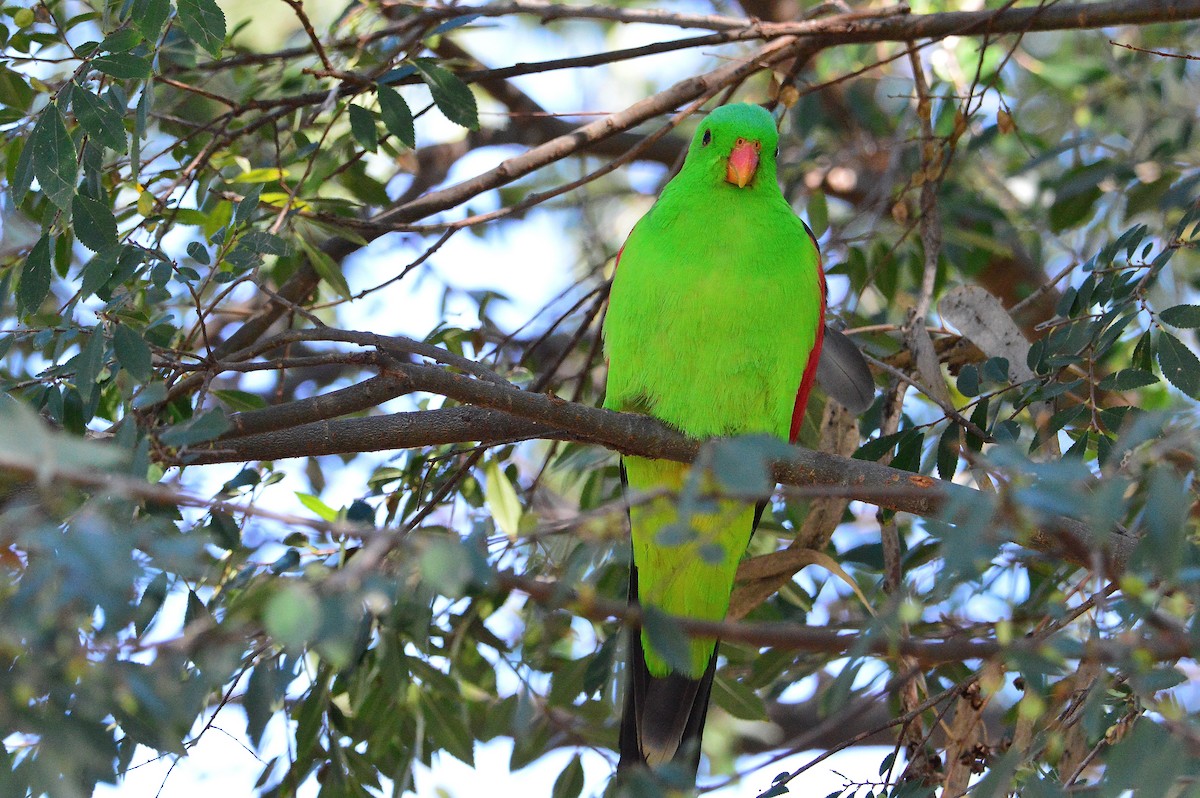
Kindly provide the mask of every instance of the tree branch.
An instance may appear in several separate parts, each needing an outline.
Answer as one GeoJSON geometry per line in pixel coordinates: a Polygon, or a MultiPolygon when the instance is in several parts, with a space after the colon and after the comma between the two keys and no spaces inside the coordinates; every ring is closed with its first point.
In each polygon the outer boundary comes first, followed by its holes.
{"type": "MultiPolygon", "coordinates": [[[[194,464],[337,454],[469,442],[493,443],[533,437],[598,443],[619,453],[684,462],[694,462],[703,444],[650,417],[619,413],[567,401],[555,396],[525,391],[511,385],[484,381],[432,366],[398,364],[385,371],[393,379],[406,381],[406,392],[425,391],[476,407],[459,407],[367,418],[317,422],[262,435],[224,440],[209,448],[184,452],[178,462],[194,464]]],[[[971,488],[875,463],[794,447],[791,454],[772,465],[774,481],[788,486],[833,488],[841,495],[924,517],[938,517],[948,508],[958,513],[978,512],[978,502],[986,496],[971,488]]],[[[1074,518],[1043,518],[1027,539],[1013,541],[1091,569],[1100,556],[1109,575],[1121,573],[1137,538],[1116,532],[1099,539],[1086,524],[1074,518]]],[[[1008,507],[998,507],[996,522],[1022,522],[1008,507]]]]}

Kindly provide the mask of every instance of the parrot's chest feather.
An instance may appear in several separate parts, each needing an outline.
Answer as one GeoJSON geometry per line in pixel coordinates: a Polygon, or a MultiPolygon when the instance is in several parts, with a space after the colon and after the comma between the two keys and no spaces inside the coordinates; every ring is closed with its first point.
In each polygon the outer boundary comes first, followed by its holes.
{"type": "Polygon", "coordinates": [[[619,323],[608,328],[635,331],[629,336],[609,334],[608,347],[615,373],[610,372],[610,406],[650,413],[697,437],[762,432],[785,436],[795,397],[814,338],[819,299],[816,252],[799,222],[784,205],[779,213],[731,213],[717,216],[681,213],[647,217],[628,243],[614,282],[611,313],[620,314],[619,323]]]}

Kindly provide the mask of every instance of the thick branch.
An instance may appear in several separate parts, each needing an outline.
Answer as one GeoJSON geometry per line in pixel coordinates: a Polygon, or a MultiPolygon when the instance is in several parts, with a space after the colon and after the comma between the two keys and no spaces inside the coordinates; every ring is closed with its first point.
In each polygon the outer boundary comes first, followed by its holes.
{"type": "MultiPolygon", "coordinates": [[[[574,439],[559,430],[502,412],[477,407],[464,406],[380,416],[312,422],[271,432],[264,432],[222,440],[205,449],[188,452],[185,458],[188,464],[204,464],[369,452],[473,442],[494,443],[532,438],[574,439]]],[[[241,423],[237,414],[232,417],[236,430],[241,423]]],[[[393,377],[380,377],[398,386],[393,377]]]]}
{"type": "MultiPolygon", "coordinates": [[[[431,8],[424,13],[448,17],[469,14],[492,17],[520,14],[537,16],[547,21],[563,18],[597,19],[658,24],[687,28],[727,31],[745,29],[757,31],[762,38],[782,35],[805,36],[851,36],[844,41],[904,41],[918,38],[1067,29],[1096,28],[1121,24],[1144,24],[1194,19],[1200,12],[1200,4],[1192,0],[1116,0],[1109,2],[911,15],[881,14],[877,16],[856,12],[812,20],[767,23],[726,16],[683,14],[651,9],[634,9],[606,6],[572,6],[559,3],[512,0],[483,6],[431,8]]],[[[396,4],[397,9],[409,7],[396,4]]]]}
{"type": "MultiPolygon", "coordinates": [[[[672,621],[691,637],[712,638],[754,646],[842,654],[910,657],[923,665],[991,658],[1009,653],[1034,653],[1045,656],[1054,637],[1050,635],[1019,639],[1003,645],[993,639],[981,639],[966,635],[935,640],[900,637],[897,629],[880,628],[848,632],[787,622],[748,623],[723,621],[715,622],[672,616],[672,621]]],[[[563,584],[502,572],[495,577],[499,587],[521,591],[540,604],[555,607],[567,606],[576,614],[595,620],[619,619],[629,626],[639,629],[642,616],[637,605],[592,597],[583,597],[563,584]]],[[[1138,650],[1156,661],[1169,661],[1192,655],[1193,642],[1184,635],[1150,635],[1137,640],[1095,639],[1072,642],[1072,652],[1062,654],[1064,659],[1083,659],[1114,663],[1127,662],[1138,650]]]]}
{"type": "MultiPolygon", "coordinates": [[[[563,400],[555,396],[525,391],[510,385],[487,382],[432,366],[400,365],[388,371],[407,381],[411,390],[434,393],[475,407],[398,414],[389,416],[321,422],[265,435],[222,441],[212,450],[187,453],[188,463],[223,462],[370,451],[463,442],[495,442],[532,437],[591,441],[622,453],[683,462],[695,461],[702,445],[652,417],[614,412],[563,400]]],[[[946,507],[975,512],[981,494],[971,488],[874,463],[793,447],[791,455],[773,464],[773,476],[780,484],[801,487],[821,486],[862,501],[924,517],[939,516],[946,507]]],[[[1087,525],[1073,518],[1047,518],[1020,543],[1091,569],[1101,555],[1109,573],[1118,573],[1124,568],[1136,539],[1116,532],[1099,541],[1087,525]]]]}

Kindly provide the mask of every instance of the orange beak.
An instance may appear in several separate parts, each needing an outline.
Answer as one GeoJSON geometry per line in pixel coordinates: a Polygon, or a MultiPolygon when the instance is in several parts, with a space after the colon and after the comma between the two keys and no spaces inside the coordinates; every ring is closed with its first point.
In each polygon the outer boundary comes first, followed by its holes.
{"type": "Polygon", "coordinates": [[[726,180],[742,189],[753,180],[759,163],[759,150],[762,144],[739,138],[729,156],[727,162],[726,180]]]}

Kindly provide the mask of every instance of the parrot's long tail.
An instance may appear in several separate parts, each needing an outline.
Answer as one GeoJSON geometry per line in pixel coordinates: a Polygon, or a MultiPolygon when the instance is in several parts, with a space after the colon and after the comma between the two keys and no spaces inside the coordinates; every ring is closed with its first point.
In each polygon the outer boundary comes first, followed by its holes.
{"type": "MultiPolygon", "coordinates": [[[[634,629],[629,636],[626,695],[620,734],[618,771],[642,765],[656,767],[672,761],[688,770],[694,780],[699,767],[701,739],[715,672],[717,653],[715,648],[701,679],[692,679],[674,672],[662,678],[652,676],[647,668],[641,633],[634,629]]],[[[629,603],[634,606],[638,600],[637,567],[630,565],[629,603]]]]}

